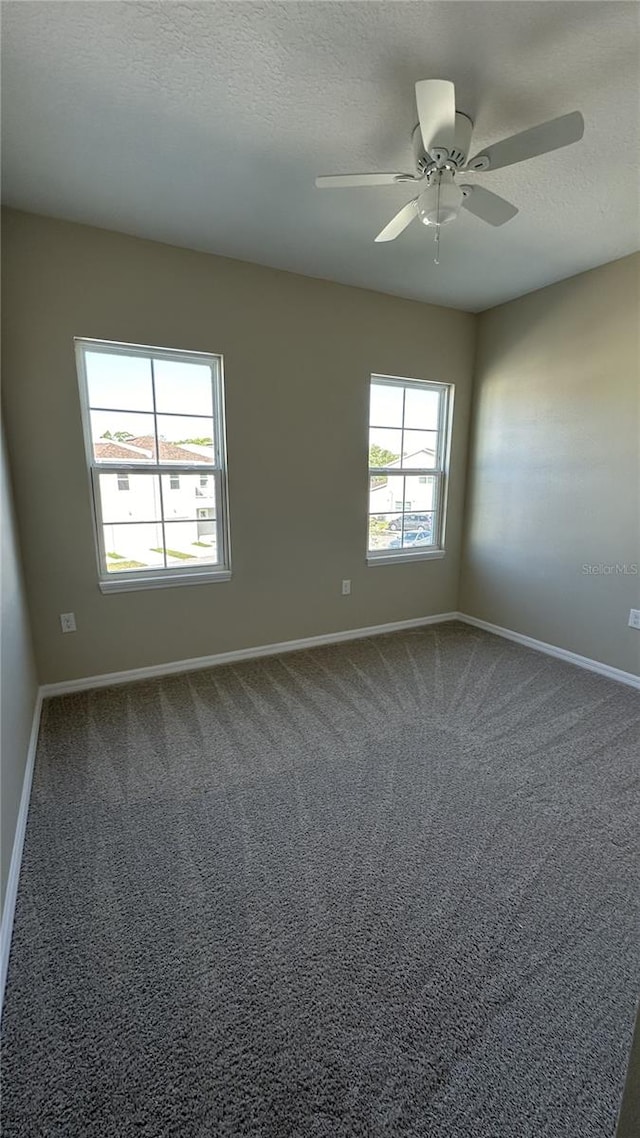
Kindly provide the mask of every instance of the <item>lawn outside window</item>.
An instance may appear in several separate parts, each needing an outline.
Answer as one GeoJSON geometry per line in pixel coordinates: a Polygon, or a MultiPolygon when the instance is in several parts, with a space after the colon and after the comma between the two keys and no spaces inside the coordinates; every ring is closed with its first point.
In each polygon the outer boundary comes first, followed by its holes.
{"type": "Polygon", "coordinates": [[[82,339],[76,339],[76,354],[87,459],[94,517],[99,587],[106,592],[227,580],[230,574],[222,357],[216,355],[82,339]]]}
{"type": "Polygon", "coordinates": [[[369,565],[443,557],[445,532],[448,469],[453,401],[453,385],[373,374],[370,385],[369,436],[369,491],[367,561],[369,565]]]}

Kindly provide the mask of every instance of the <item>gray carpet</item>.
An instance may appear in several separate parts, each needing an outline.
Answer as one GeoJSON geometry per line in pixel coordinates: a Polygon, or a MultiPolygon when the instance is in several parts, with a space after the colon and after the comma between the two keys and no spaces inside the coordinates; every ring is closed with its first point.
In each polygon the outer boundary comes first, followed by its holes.
{"type": "Polygon", "coordinates": [[[638,933],[638,752],[640,701],[632,690],[457,623],[52,700],[45,705],[24,859],[3,1026],[3,1133],[6,1137],[251,1136],[286,1138],[608,1138],[614,1131],[631,1039],[640,964],[638,933]]]}

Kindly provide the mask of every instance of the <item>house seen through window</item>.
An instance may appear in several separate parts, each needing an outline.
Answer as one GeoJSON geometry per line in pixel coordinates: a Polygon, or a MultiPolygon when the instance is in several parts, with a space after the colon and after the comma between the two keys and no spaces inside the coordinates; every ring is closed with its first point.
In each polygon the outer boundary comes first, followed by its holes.
{"type": "Polygon", "coordinates": [[[446,470],[452,385],[382,376],[372,376],[370,391],[369,434],[369,477],[368,560],[404,559],[441,552],[443,548],[446,493],[446,470]]]}
{"type": "Polygon", "coordinates": [[[181,578],[198,579],[229,570],[221,358],[214,356],[77,339],[76,344],[87,453],[92,489],[100,578],[104,585],[116,581],[129,588],[181,578]]]}

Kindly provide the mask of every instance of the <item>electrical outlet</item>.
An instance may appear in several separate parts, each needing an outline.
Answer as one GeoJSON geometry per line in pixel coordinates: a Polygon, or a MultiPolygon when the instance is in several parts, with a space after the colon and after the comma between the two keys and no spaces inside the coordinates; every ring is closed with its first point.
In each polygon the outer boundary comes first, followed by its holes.
{"type": "Polygon", "coordinates": [[[348,596],[351,592],[351,579],[343,579],[342,582],[342,586],[341,591],[343,596],[348,596]]]}
{"type": "Polygon", "coordinates": [[[60,614],[60,620],[61,628],[63,633],[70,633],[76,631],[76,624],[75,615],[73,612],[67,613],[60,614]]]}
{"type": "Polygon", "coordinates": [[[630,627],[640,630],[640,609],[631,609],[628,623],[630,627]]]}

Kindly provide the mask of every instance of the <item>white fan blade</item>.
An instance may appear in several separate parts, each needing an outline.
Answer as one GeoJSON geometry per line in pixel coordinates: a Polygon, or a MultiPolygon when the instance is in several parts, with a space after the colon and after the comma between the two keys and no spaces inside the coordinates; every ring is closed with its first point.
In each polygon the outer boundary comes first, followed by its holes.
{"type": "Polygon", "coordinates": [[[448,151],[453,150],[455,137],[455,91],[454,84],[447,80],[424,80],[416,83],[415,87],[418,115],[423,144],[426,152],[431,155],[434,149],[442,148],[448,151]]]}
{"type": "Polygon", "coordinates": [[[320,176],[315,179],[315,186],[321,188],[341,188],[367,186],[381,186],[397,184],[406,181],[416,181],[413,175],[400,173],[383,173],[352,174],[320,176]]]}
{"type": "Polygon", "coordinates": [[[417,214],[417,197],[405,205],[392,219],[378,235],[375,239],[376,242],[384,242],[393,240],[399,236],[414,218],[417,214]]]}
{"type": "Polygon", "coordinates": [[[500,226],[512,219],[519,212],[516,207],[498,195],[480,186],[472,185],[464,185],[460,187],[465,195],[462,202],[462,207],[481,219],[494,226],[500,226]]]}
{"type": "Polygon", "coordinates": [[[495,170],[541,155],[577,142],[584,136],[584,121],[580,112],[575,111],[527,130],[488,147],[477,155],[468,163],[467,170],[495,170]]]}

